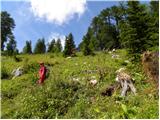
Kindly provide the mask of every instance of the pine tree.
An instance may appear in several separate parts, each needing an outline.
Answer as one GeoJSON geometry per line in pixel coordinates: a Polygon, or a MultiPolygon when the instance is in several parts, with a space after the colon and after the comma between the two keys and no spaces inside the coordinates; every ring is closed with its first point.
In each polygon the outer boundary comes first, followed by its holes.
{"type": "Polygon", "coordinates": [[[89,47],[90,47],[92,51],[96,51],[98,48],[98,42],[95,36],[93,34],[90,39],[89,47]]]}
{"type": "Polygon", "coordinates": [[[15,51],[16,56],[18,53],[19,55],[19,50],[17,48],[15,51]]]}
{"type": "MultiPolygon", "coordinates": [[[[100,14],[94,18],[93,19],[91,24],[90,27],[89,27],[86,35],[90,37],[87,37],[87,41],[86,44],[88,41],[90,42],[89,45],[91,47],[92,51],[97,50],[97,51],[100,50],[116,48],[120,48],[121,47],[119,41],[118,34],[119,36],[118,24],[120,20],[122,15],[121,14],[120,15],[121,11],[119,13],[119,7],[114,7],[111,9],[109,8],[102,10],[100,14]],[[117,24],[116,25],[112,23],[112,21],[116,21],[117,24]]],[[[80,44],[81,46],[85,44],[80,44]]],[[[85,39],[84,41],[81,42],[85,42],[85,39]]]]}
{"type": "Polygon", "coordinates": [[[59,39],[58,38],[55,44],[55,52],[58,53],[62,51],[62,49],[61,40],[59,39]]]}
{"type": "Polygon", "coordinates": [[[48,48],[47,52],[53,52],[51,53],[55,52],[55,39],[54,39],[48,44],[48,48]]]}
{"type": "Polygon", "coordinates": [[[88,29],[89,33],[88,31],[87,33],[83,38],[83,44],[82,49],[83,55],[87,56],[88,55],[93,55],[94,53],[93,54],[94,46],[94,42],[91,42],[91,34],[89,34],[91,30],[91,28],[88,29]]]}
{"type": "Polygon", "coordinates": [[[151,1],[150,4],[150,15],[149,30],[148,28],[149,33],[147,37],[153,42],[149,43],[151,44],[151,48],[148,48],[152,50],[153,49],[154,51],[154,49],[158,50],[159,48],[159,2],[157,1],[151,1]]]}
{"type": "Polygon", "coordinates": [[[26,54],[31,54],[32,52],[32,50],[31,41],[26,41],[26,45],[23,49],[23,53],[26,54]]]}
{"type": "Polygon", "coordinates": [[[73,37],[72,33],[71,33],[66,37],[65,42],[65,47],[63,53],[64,56],[75,56],[75,51],[76,51],[73,37]]]}
{"type": "Polygon", "coordinates": [[[82,51],[83,49],[83,43],[84,45],[83,41],[78,45],[78,49],[77,47],[78,51],[82,51]]]}
{"type": "Polygon", "coordinates": [[[83,41],[83,50],[82,48],[83,55],[87,56],[88,55],[93,55],[93,52],[91,48],[92,47],[92,43],[91,45],[89,39],[88,40],[86,36],[84,36],[83,41]]]}
{"type": "Polygon", "coordinates": [[[36,54],[43,53],[47,52],[46,51],[45,41],[43,37],[42,39],[38,39],[38,40],[35,47],[34,52],[36,54]]]}
{"type": "Polygon", "coordinates": [[[7,55],[12,55],[16,54],[17,49],[16,48],[16,41],[14,40],[14,36],[12,36],[10,40],[7,44],[6,48],[7,50],[6,49],[7,55]]]}
{"type": "Polygon", "coordinates": [[[0,15],[1,15],[1,49],[3,52],[5,45],[4,47],[4,43],[8,41],[8,40],[12,41],[14,40],[11,40],[13,35],[12,31],[15,27],[15,23],[13,18],[11,18],[10,14],[5,11],[2,11],[0,15]]]}
{"type": "Polygon", "coordinates": [[[148,29],[149,28],[148,23],[150,19],[144,7],[145,6],[139,5],[141,4],[137,1],[129,1],[127,5],[128,5],[127,14],[127,18],[125,22],[124,20],[122,25],[121,23],[121,36],[120,34],[122,41],[123,39],[123,44],[125,44],[125,45],[128,49],[129,54],[135,58],[133,59],[139,58],[139,55],[137,54],[144,52],[142,51],[148,50],[146,49],[150,46],[150,42],[152,42],[147,38],[147,34],[149,34],[148,29]]]}

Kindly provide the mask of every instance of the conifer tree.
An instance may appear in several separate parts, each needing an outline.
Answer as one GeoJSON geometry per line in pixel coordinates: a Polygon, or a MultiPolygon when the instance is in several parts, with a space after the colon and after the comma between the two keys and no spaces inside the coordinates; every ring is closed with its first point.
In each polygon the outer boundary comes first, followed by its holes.
{"type": "Polygon", "coordinates": [[[75,56],[75,49],[76,51],[75,47],[74,40],[72,33],[71,33],[66,37],[65,41],[65,45],[64,50],[63,52],[64,56],[75,56]]]}
{"type": "Polygon", "coordinates": [[[135,58],[135,59],[140,57],[139,56],[138,54],[144,52],[142,51],[148,50],[146,49],[151,46],[150,45],[151,40],[147,38],[147,36],[149,33],[148,28],[149,30],[149,28],[148,24],[150,19],[147,12],[144,7],[145,6],[139,5],[141,4],[137,1],[128,1],[128,5],[126,22],[125,20],[123,23],[122,25],[121,23],[121,31],[120,35],[123,42],[128,49],[129,54],[135,58]]]}
{"type": "Polygon", "coordinates": [[[151,48],[148,48],[152,50],[152,48],[160,49],[159,48],[159,1],[151,1],[150,4],[150,15],[149,30],[148,28],[149,34],[147,36],[149,40],[150,38],[151,42],[150,45],[151,43],[151,48]]]}
{"type": "Polygon", "coordinates": [[[51,53],[55,52],[55,39],[54,39],[48,44],[48,48],[47,52],[53,52],[51,53]]]}
{"type": "MultiPolygon", "coordinates": [[[[91,35],[89,33],[91,32],[88,32],[83,38],[83,44],[82,49],[83,55],[87,56],[88,55],[93,55],[94,46],[93,42],[89,42],[91,41],[91,35]]],[[[91,31],[91,28],[89,28],[88,31],[91,31]]]]}
{"type": "Polygon", "coordinates": [[[62,49],[61,40],[58,38],[55,44],[55,52],[59,53],[60,51],[61,53],[62,49]]]}
{"type": "Polygon", "coordinates": [[[13,32],[11,31],[15,28],[15,24],[14,20],[7,11],[3,11],[0,13],[1,17],[1,49],[3,52],[5,45],[4,47],[4,43],[10,40],[10,42],[13,41],[12,36],[13,36],[13,32]]]}
{"type": "Polygon", "coordinates": [[[7,55],[12,55],[16,54],[17,49],[16,48],[16,41],[14,40],[14,36],[12,36],[10,40],[7,44],[6,49],[7,55]]]}
{"type": "Polygon", "coordinates": [[[83,41],[83,45],[84,43],[82,51],[83,53],[83,55],[87,56],[88,55],[92,55],[93,53],[92,48],[91,50],[92,44],[90,44],[89,38],[88,40],[86,36],[84,36],[83,41]]]}
{"type": "Polygon", "coordinates": [[[38,40],[35,47],[34,52],[36,54],[43,53],[47,52],[46,51],[45,41],[43,37],[42,39],[38,39],[38,40]]]}
{"type": "Polygon", "coordinates": [[[23,53],[26,54],[31,54],[32,52],[32,50],[31,41],[26,41],[26,45],[23,49],[23,53]]]}

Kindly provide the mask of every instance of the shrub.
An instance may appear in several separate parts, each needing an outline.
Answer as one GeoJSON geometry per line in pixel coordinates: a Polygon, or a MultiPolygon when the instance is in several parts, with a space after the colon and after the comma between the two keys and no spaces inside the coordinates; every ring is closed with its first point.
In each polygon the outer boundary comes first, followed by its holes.
{"type": "Polygon", "coordinates": [[[50,55],[50,58],[54,58],[54,55],[50,55]]]}
{"type": "Polygon", "coordinates": [[[28,60],[30,59],[26,58],[24,60],[24,64],[28,63],[28,60]]]}
{"type": "Polygon", "coordinates": [[[2,66],[1,71],[1,79],[6,79],[10,76],[9,75],[7,71],[6,67],[2,66]]]}
{"type": "Polygon", "coordinates": [[[15,55],[14,54],[13,59],[15,62],[19,62],[23,60],[21,59],[15,55]]]}
{"type": "Polygon", "coordinates": [[[23,66],[24,72],[27,73],[33,73],[38,72],[39,66],[39,64],[35,62],[31,62],[33,63],[25,63],[23,66]]]}

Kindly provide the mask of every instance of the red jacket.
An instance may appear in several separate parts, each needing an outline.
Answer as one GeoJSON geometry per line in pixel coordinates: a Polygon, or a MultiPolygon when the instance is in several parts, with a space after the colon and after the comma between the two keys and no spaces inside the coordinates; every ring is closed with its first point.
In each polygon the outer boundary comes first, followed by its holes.
{"type": "Polygon", "coordinates": [[[40,67],[39,72],[40,79],[40,83],[43,83],[44,80],[46,75],[46,70],[45,66],[41,66],[43,67],[40,67]]]}

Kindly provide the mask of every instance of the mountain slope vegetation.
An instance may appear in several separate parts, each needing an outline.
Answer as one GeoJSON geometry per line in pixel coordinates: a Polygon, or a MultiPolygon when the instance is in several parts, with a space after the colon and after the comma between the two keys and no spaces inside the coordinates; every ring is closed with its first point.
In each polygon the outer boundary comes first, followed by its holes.
{"type": "Polygon", "coordinates": [[[103,52],[96,52],[96,56],[83,56],[82,53],[78,53],[76,57],[68,58],[64,58],[62,54],[50,54],[24,55],[16,55],[21,60],[17,63],[13,57],[2,57],[2,73],[6,73],[8,76],[3,78],[1,82],[1,101],[2,109],[1,118],[31,118],[35,119],[42,118],[77,118],[89,118],[87,119],[95,118],[99,119],[116,118],[158,118],[159,113],[158,106],[158,96],[157,89],[151,84],[147,82],[147,78],[142,72],[140,64],[126,63],[125,60],[128,60],[126,50],[117,50],[115,54],[120,55],[119,59],[112,58],[111,54],[103,52]],[[115,71],[124,66],[134,79],[135,81],[135,86],[137,90],[137,95],[135,96],[129,91],[126,97],[121,97],[120,94],[121,90],[119,89],[111,96],[102,96],[101,93],[108,86],[112,83],[115,83],[116,76],[115,71]],[[35,84],[38,79],[38,75],[37,77],[39,67],[38,62],[43,60],[48,69],[49,69],[50,73],[48,77],[45,81],[43,85],[35,84]],[[23,65],[25,72],[22,76],[12,79],[11,73],[13,69],[18,67],[23,65]],[[94,78],[99,82],[94,86],[90,85],[89,81],[94,78]]]}

